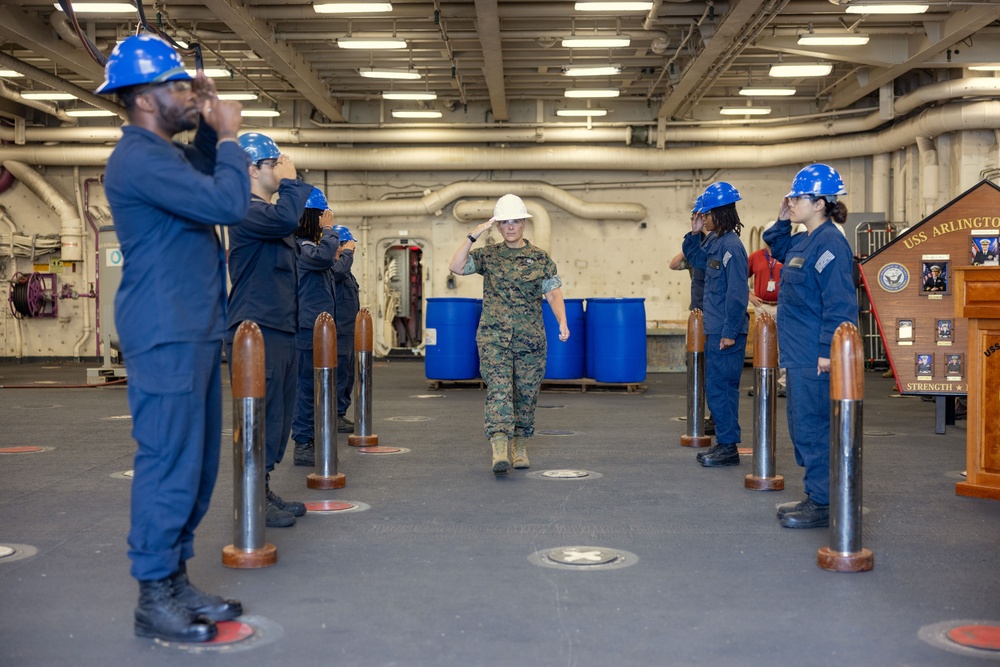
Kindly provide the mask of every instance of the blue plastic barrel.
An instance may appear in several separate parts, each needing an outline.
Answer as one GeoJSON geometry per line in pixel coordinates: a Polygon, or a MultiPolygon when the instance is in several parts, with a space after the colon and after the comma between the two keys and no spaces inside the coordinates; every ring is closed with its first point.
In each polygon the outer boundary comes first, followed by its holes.
{"type": "Polygon", "coordinates": [[[646,324],[644,298],[593,298],[587,300],[586,308],[587,358],[590,365],[589,370],[596,381],[611,383],[632,383],[644,381],[646,376],[646,324]]]}
{"type": "Polygon", "coordinates": [[[426,305],[426,322],[424,334],[425,345],[425,374],[428,379],[447,380],[475,379],[479,371],[479,360],[476,342],[476,333],[482,308],[482,300],[470,298],[446,297],[442,298],[428,298],[426,305]]]}
{"type": "Polygon", "coordinates": [[[544,377],[548,379],[576,379],[584,377],[585,369],[585,349],[586,331],[583,299],[564,299],[568,327],[570,331],[570,338],[565,342],[559,341],[559,326],[547,301],[543,300],[542,307],[547,344],[546,371],[544,377]]]}

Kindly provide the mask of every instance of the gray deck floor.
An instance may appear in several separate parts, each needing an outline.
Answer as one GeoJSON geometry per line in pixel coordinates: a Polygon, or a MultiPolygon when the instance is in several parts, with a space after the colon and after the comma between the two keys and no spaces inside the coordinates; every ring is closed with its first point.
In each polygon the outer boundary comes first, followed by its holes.
{"type": "MultiPolygon", "coordinates": [[[[875,570],[859,574],[831,574],[816,567],[816,549],[828,544],[828,530],[784,530],[774,516],[774,504],[801,498],[801,471],[794,464],[784,420],[784,398],[779,406],[778,471],[787,480],[784,492],[745,491],[750,456],[737,468],[701,469],[692,450],[679,445],[686,405],[684,374],[649,375],[646,393],[542,393],[536,427],[572,435],[540,435],[531,442],[532,472],[571,468],[601,473],[582,480],[539,479],[520,470],[498,480],[491,474],[482,425],[483,391],[471,389],[428,390],[420,362],[377,363],[374,384],[374,423],[382,445],[408,448],[406,455],[363,455],[341,440],[341,471],[347,475],[346,489],[324,492],[305,488],[306,468],[280,464],[271,482],[285,498],[350,500],[370,506],[366,511],[306,516],[292,529],[268,530],[267,540],[278,546],[279,564],[260,570],[231,570],[220,565],[221,549],[232,541],[232,461],[227,447],[210,513],[201,526],[190,571],[197,584],[243,601],[255,637],[222,651],[173,647],[133,637],[131,619],[137,592],[125,553],[130,482],[113,475],[131,469],[133,450],[125,388],[0,390],[0,447],[35,445],[52,448],[41,453],[0,455],[0,544],[38,549],[33,557],[0,560],[0,666],[209,665],[455,665],[624,666],[639,665],[978,665],[1000,654],[941,648],[943,628],[969,621],[1000,625],[1000,502],[957,497],[953,488],[965,466],[965,421],[934,435],[934,405],[916,398],[890,398],[893,381],[868,373],[864,409],[864,545],[875,553],[875,570]],[[560,546],[598,546],[627,553],[627,568],[563,570],[537,565],[531,555],[560,546]]],[[[87,364],[0,364],[0,384],[83,383],[87,364]]],[[[744,447],[750,447],[752,402],[743,392],[744,447]]],[[[232,428],[228,383],[224,427],[232,428]]]]}

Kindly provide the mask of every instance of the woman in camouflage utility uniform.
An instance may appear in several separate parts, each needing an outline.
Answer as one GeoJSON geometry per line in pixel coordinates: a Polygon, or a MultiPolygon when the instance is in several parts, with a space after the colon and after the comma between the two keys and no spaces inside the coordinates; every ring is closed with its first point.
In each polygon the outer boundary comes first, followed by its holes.
{"type": "Polygon", "coordinates": [[[457,250],[448,268],[460,276],[479,272],[483,277],[483,310],[477,334],[482,376],[487,385],[485,412],[485,432],[492,445],[492,472],[505,475],[510,467],[529,468],[525,443],[534,433],[534,416],[538,392],[545,372],[546,340],[541,308],[542,297],[547,300],[559,325],[559,340],[566,341],[569,336],[564,304],[555,264],[547,254],[523,238],[526,219],[530,217],[522,200],[514,195],[505,195],[495,204],[494,217],[476,227],[457,250]],[[502,243],[472,250],[473,243],[495,223],[503,239],[502,243]],[[507,447],[512,449],[513,461],[507,447]]]}

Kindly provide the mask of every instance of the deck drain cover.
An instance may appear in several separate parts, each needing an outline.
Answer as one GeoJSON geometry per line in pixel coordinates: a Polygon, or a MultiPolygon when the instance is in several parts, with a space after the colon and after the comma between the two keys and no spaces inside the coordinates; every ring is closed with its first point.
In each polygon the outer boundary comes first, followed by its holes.
{"type": "Polygon", "coordinates": [[[16,551],[12,548],[4,545],[0,545],[0,558],[4,558],[13,555],[16,551]]]}
{"type": "Polygon", "coordinates": [[[359,447],[355,450],[364,454],[384,455],[409,453],[411,450],[407,448],[382,446],[370,446],[366,447],[359,447]]]}
{"type": "Polygon", "coordinates": [[[203,643],[190,643],[172,642],[158,639],[154,640],[158,645],[194,654],[211,653],[229,653],[249,650],[275,641],[283,637],[283,628],[271,620],[258,616],[243,615],[236,621],[217,622],[218,636],[211,641],[203,643]]]}
{"type": "Polygon", "coordinates": [[[442,394],[421,394],[419,395],[412,395],[411,397],[420,399],[441,398],[446,397],[442,394]]]}
{"type": "Polygon", "coordinates": [[[551,470],[540,473],[542,477],[563,479],[578,478],[588,477],[591,473],[584,470],[577,470],[563,469],[561,470],[551,470]]]}
{"type": "Polygon", "coordinates": [[[529,556],[529,560],[538,565],[549,567],[579,571],[587,571],[604,570],[625,567],[636,563],[638,559],[635,554],[619,549],[595,546],[566,546],[540,550],[529,556]]]}
{"type": "Polygon", "coordinates": [[[0,544],[0,564],[4,564],[22,560],[35,556],[38,552],[37,548],[29,545],[21,544],[10,543],[6,544],[0,544]]]}
{"type": "Polygon", "coordinates": [[[952,629],[946,633],[947,638],[960,645],[983,650],[1000,651],[1000,627],[993,625],[964,625],[952,629]]]}
{"type": "Polygon", "coordinates": [[[894,436],[895,434],[894,432],[884,431],[863,431],[863,436],[878,437],[885,437],[894,436]]]}
{"type": "Polygon", "coordinates": [[[393,417],[386,418],[387,421],[414,422],[427,421],[431,419],[430,417],[422,416],[397,416],[393,417]]]}
{"type": "Polygon", "coordinates": [[[309,513],[324,514],[344,513],[364,511],[370,509],[370,506],[365,503],[354,501],[345,501],[324,500],[307,502],[306,501],[305,505],[309,513]]]}
{"type": "Polygon", "coordinates": [[[0,454],[14,454],[37,453],[51,451],[54,447],[34,446],[17,446],[0,448],[0,454]]]}
{"type": "Polygon", "coordinates": [[[577,432],[570,430],[537,430],[536,434],[540,435],[555,436],[566,436],[575,435],[577,432]]]}
{"type": "Polygon", "coordinates": [[[134,470],[129,470],[113,473],[109,476],[116,479],[126,479],[130,480],[134,478],[134,470]]]}
{"type": "Polygon", "coordinates": [[[108,420],[131,420],[133,416],[129,415],[119,415],[117,416],[111,416],[104,419],[108,420]]]}
{"type": "Polygon", "coordinates": [[[995,620],[977,619],[962,619],[942,622],[921,627],[917,633],[918,638],[934,647],[954,654],[996,660],[1000,659],[1000,627],[995,620]]]}

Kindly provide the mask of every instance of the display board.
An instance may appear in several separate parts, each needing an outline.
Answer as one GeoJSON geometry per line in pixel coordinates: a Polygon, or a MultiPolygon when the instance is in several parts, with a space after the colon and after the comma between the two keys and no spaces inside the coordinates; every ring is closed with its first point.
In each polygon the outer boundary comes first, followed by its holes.
{"type": "Polygon", "coordinates": [[[890,364],[901,393],[912,395],[961,395],[967,393],[969,384],[968,321],[955,313],[953,278],[959,266],[998,266],[998,239],[1000,235],[1000,188],[988,181],[982,181],[897,237],[861,263],[861,276],[870,299],[890,364]]]}

